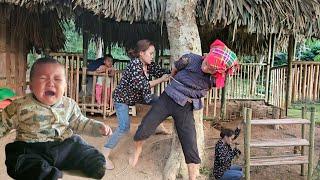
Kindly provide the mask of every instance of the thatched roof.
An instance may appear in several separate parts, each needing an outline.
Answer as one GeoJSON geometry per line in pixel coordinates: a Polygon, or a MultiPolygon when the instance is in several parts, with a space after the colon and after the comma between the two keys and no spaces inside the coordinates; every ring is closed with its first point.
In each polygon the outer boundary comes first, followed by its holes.
{"type": "Polygon", "coordinates": [[[210,42],[215,38],[219,38],[227,42],[234,49],[238,52],[247,53],[262,53],[268,45],[268,39],[271,33],[277,34],[278,38],[281,42],[277,44],[281,46],[286,46],[286,41],[287,37],[282,35],[293,34],[302,34],[306,36],[311,36],[320,37],[320,0],[241,0],[235,1],[213,0],[200,0],[197,7],[197,12],[200,34],[204,51],[210,42]]]}
{"type": "MultiPolygon", "coordinates": [[[[199,0],[196,9],[197,19],[204,50],[214,38],[221,38],[239,52],[251,53],[256,52],[261,52],[267,45],[268,38],[271,33],[275,33],[280,37],[284,34],[302,34],[308,36],[313,36],[320,37],[320,0],[240,0],[234,1],[226,0],[199,0]]],[[[165,26],[165,14],[166,0],[62,0],[58,1],[48,0],[35,0],[31,1],[17,0],[9,0],[4,2],[24,7],[29,11],[38,12],[36,13],[50,12],[52,16],[59,18],[66,12],[74,12],[78,28],[83,26],[95,36],[101,35],[107,44],[118,42],[126,46],[130,46],[139,39],[143,38],[154,37],[153,41],[160,45],[163,38],[167,40],[167,35],[160,32],[167,32],[161,28],[165,26]]],[[[41,37],[40,31],[37,36],[33,35],[33,39],[41,37]]],[[[57,22],[51,22],[53,26],[58,27],[57,22]]],[[[36,43],[41,45],[40,41],[34,41],[36,43]]]]}
{"type": "Polygon", "coordinates": [[[119,22],[122,21],[134,22],[135,21],[144,21],[161,22],[164,20],[165,14],[166,0],[111,0],[113,1],[107,0],[73,0],[74,5],[88,10],[92,12],[96,15],[102,16],[104,18],[112,19],[119,22]]]}
{"type": "Polygon", "coordinates": [[[148,39],[155,42],[156,46],[164,48],[168,48],[168,39],[166,27],[161,27],[161,24],[153,22],[133,22],[131,23],[126,21],[116,22],[114,20],[108,19],[100,18],[96,16],[91,13],[83,13],[80,15],[76,16],[75,21],[76,27],[78,32],[85,30],[89,32],[93,36],[90,36],[94,38],[98,37],[102,37],[105,46],[117,43],[123,46],[128,49],[135,47],[137,41],[141,39],[148,39]]]}
{"type": "MultiPolygon", "coordinates": [[[[247,53],[261,53],[268,45],[268,39],[271,33],[277,34],[281,42],[287,42],[282,38],[288,38],[281,35],[292,34],[302,34],[306,36],[313,36],[320,37],[320,5],[319,0],[240,0],[236,1],[214,0],[199,0],[197,6],[196,11],[199,29],[202,42],[203,52],[207,51],[207,48],[213,39],[219,38],[225,41],[234,49],[238,52],[247,53]]],[[[99,34],[104,34],[106,42],[114,42],[118,40],[125,43],[127,41],[135,42],[141,35],[140,30],[150,29],[152,31],[156,31],[161,32],[161,28],[164,23],[166,0],[138,0],[134,1],[130,0],[121,0],[107,1],[91,0],[87,1],[81,0],[74,0],[75,5],[86,9],[94,14],[96,18],[106,19],[107,23],[99,23],[108,25],[107,29],[99,31],[99,34]],[[119,23],[114,21],[129,22],[134,24],[132,26],[127,23],[119,23]],[[139,22],[139,26],[135,26],[135,22],[139,22]],[[121,35],[118,34],[121,29],[121,35]]],[[[88,28],[90,32],[95,33],[92,26],[88,28]]],[[[167,39],[166,34],[161,37],[167,39]]],[[[286,44],[279,44],[282,46],[286,44]]]]}
{"type": "Polygon", "coordinates": [[[63,33],[63,28],[61,22],[63,18],[61,11],[59,13],[59,9],[62,10],[62,7],[55,6],[44,3],[48,7],[35,3],[33,1],[26,3],[21,3],[27,1],[4,1],[7,3],[0,3],[0,16],[5,17],[10,23],[10,31],[19,39],[25,39],[27,43],[29,49],[34,46],[37,48],[43,48],[48,47],[52,50],[58,50],[64,47],[65,37],[63,33]]]}

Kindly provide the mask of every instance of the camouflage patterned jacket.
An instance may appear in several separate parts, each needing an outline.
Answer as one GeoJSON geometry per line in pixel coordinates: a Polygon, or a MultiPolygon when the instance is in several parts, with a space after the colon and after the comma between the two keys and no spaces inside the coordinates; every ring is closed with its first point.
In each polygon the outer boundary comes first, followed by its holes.
{"type": "Polygon", "coordinates": [[[71,137],[73,133],[82,133],[94,136],[100,136],[99,128],[103,125],[101,122],[83,116],[78,105],[77,105],[75,101],[67,97],[63,97],[59,102],[52,106],[48,106],[41,103],[34,98],[32,94],[29,94],[22,98],[15,100],[3,110],[0,121],[0,138],[7,134],[13,129],[16,129],[16,141],[35,142],[43,142],[61,140],[71,137]]]}

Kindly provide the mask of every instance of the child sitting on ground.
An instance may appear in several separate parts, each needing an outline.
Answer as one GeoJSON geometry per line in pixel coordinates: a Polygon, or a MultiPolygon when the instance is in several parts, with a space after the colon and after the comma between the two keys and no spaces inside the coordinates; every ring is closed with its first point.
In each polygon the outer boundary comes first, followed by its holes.
{"type": "Polygon", "coordinates": [[[241,179],[243,175],[242,168],[239,166],[235,165],[231,165],[231,163],[235,156],[240,155],[241,151],[237,148],[237,144],[232,142],[239,136],[241,128],[241,125],[238,125],[237,129],[234,131],[230,129],[221,129],[220,137],[221,137],[216,144],[215,149],[215,156],[213,174],[215,178],[215,179],[220,180],[239,180],[241,179]],[[232,143],[235,144],[235,148],[232,148],[231,145],[232,143]]]}
{"type": "Polygon", "coordinates": [[[107,57],[104,61],[104,65],[99,66],[99,67],[96,71],[99,73],[107,73],[108,76],[106,80],[105,77],[106,76],[98,76],[95,88],[95,94],[97,103],[100,105],[102,104],[102,100],[103,84],[104,84],[103,82],[105,81],[105,84],[107,101],[108,105],[110,103],[111,91],[111,86],[110,88],[111,82],[110,76],[111,77],[113,77],[115,73],[115,69],[112,67],[112,63],[113,59],[111,57],[107,57]]]}
{"type": "Polygon", "coordinates": [[[16,129],[16,138],[14,142],[7,144],[5,148],[7,172],[9,176],[15,179],[55,179],[62,178],[62,170],[80,170],[86,175],[92,178],[101,179],[105,173],[105,157],[95,148],[89,145],[79,136],[73,133],[83,133],[94,136],[107,136],[112,134],[110,127],[101,122],[83,116],[79,107],[73,99],[63,96],[66,85],[66,75],[63,66],[56,60],[48,57],[37,59],[31,68],[30,75],[30,88],[32,93],[27,95],[20,99],[15,100],[8,106],[4,110],[0,119],[0,138],[9,133],[11,129],[16,129]]]}

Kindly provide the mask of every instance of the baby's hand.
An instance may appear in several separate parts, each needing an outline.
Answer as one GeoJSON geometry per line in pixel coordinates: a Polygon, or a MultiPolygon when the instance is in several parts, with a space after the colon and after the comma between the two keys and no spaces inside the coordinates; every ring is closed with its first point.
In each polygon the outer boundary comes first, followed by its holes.
{"type": "Polygon", "coordinates": [[[106,136],[108,136],[112,135],[112,129],[107,125],[103,124],[100,128],[100,131],[101,135],[106,136]]]}
{"type": "Polygon", "coordinates": [[[105,71],[106,69],[107,68],[103,65],[101,65],[98,69],[97,67],[97,71],[105,71]]]}

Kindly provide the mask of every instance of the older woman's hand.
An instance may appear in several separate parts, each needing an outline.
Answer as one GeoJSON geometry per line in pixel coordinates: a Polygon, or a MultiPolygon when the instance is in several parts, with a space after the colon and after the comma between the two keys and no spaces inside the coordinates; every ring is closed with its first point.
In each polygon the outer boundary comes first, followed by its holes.
{"type": "Polygon", "coordinates": [[[164,74],[161,78],[162,83],[163,82],[165,82],[169,81],[170,77],[170,74],[164,74]]]}

